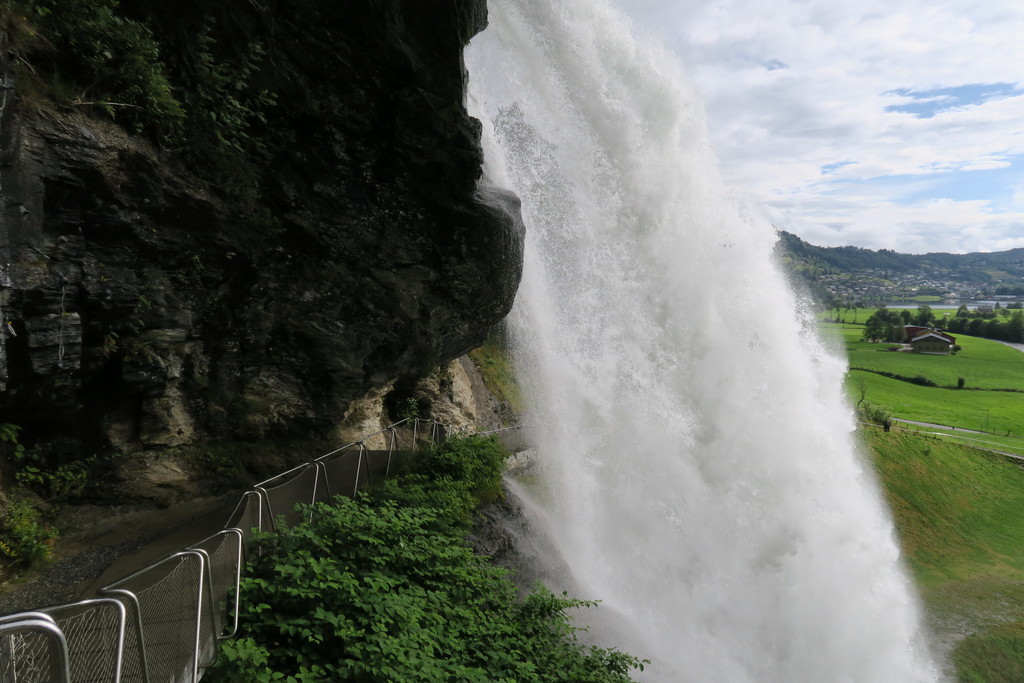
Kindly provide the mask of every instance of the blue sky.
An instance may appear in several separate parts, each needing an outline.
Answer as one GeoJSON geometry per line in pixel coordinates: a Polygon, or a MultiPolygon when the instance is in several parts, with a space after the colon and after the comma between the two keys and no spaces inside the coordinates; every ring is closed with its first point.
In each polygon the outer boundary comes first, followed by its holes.
{"type": "Polygon", "coordinates": [[[632,18],[638,31],[660,39],[678,55],[704,99],[710,131],[726,182],[761,207],[772,222],[816,244],[888,248],[909,253],[991,251],[1024,247],[1024,23],[1024,4],[1016,0],[900,0],[861,0],[856,3],[813,0],[611,0],[632,18]]]}

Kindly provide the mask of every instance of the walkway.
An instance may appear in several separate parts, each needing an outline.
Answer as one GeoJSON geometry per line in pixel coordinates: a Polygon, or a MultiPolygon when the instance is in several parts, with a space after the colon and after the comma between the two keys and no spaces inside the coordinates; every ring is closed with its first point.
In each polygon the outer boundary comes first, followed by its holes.
{"type": "Polygon", "coordinates": [[[899,418],[892,418],[892,422],[898,422],[937,429],[945,429],[959,431],[964,433],[983,434],[986,432],[964,428],[961,428],[933,423],[910,420],[899,418]]]}

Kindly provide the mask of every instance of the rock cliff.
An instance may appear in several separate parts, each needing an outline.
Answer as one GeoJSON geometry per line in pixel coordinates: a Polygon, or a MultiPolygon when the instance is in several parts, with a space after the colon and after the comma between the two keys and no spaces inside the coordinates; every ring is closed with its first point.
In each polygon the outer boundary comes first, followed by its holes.
{"type": "Polygon", "coordinates": [[[5,34],[0,97],[0,421],[20,425],[27,440],[72,436],[85,453],[109,447],[127,453],[181,446],[204,438],[245,439],[329,436],[354,399],[397,380],[419,377],[475,347],[510,308],[521,270],[522,230],[516,198],[498,190],[480,190],[480,124],[465,113],[462,47],[487,22],[484,0],[337,2],[282,0],[275,2],[224,2],[213,17],[198,1],[176,4],[173,28],[186,36],[190,21],[213,30],[222,45],[262,44],[258,78],[269,103],[253,133],[263,154],[241,193],[221,188],[182,151],[163,149],[158,138],[130,133],[81,100],[63,104],[22,95],[16,53],[5,34]]]}

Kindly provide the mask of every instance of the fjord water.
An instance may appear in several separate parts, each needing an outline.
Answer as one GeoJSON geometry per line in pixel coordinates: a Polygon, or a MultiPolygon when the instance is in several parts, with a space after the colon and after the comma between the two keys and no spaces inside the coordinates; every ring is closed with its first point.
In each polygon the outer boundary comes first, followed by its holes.
{"type": "Polygon", "coordinates": [[[700,103],[672,56],[650,41],[637,41],[621,15],[599,0],[491,0],[489,27],[467,49],[471,112],[484,122],[487,181],[512,189],[521,197],[528,234],[524,279],[510,320],[517,363],[529,402],[528,419],[542,462],[542,483],[533,494],[579,597],[603,602],[583,616],[593,620],[596,637],[651,660],[643,680],[682,682],[909,682],[937,680],[889,517],[870,470],[853,445],[854,420],[840,393],[844,363],[826,350],[771,258],[772,228],[722,190],[700,103]]]}

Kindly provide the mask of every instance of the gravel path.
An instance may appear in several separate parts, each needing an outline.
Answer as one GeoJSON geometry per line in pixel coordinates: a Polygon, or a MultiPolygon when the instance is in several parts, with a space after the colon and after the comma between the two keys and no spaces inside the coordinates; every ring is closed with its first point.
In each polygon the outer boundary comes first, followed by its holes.
{"type": "Polygon", "coordinates": [[[18,580],[0,586],[0,614],[34,610],[93,596],[96,590],[154,562],[203,538],[222,526],[237,501],[235,495],[197,499],[162,509],[125,509],[83,506],[62,510],[56,528],[69,530],[62,532],[51,564],[18,580]]]}

